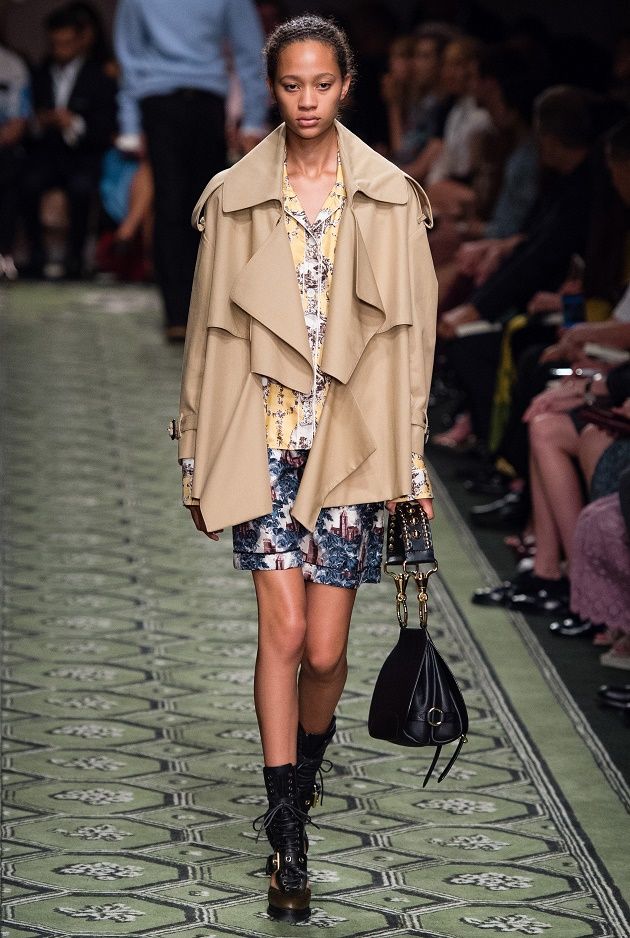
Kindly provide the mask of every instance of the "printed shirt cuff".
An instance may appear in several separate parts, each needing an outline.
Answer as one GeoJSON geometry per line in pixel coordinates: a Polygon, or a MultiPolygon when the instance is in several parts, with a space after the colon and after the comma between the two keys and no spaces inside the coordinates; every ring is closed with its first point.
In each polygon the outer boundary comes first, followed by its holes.
{"type": "Polygon", "coordinates": [[[433,498],[433,493],[431,484],[426,467],[423,456],[412,451],[412,488],[411,497],[415,499],[426,498],[433,498]]]}
{"type": "Polygon", "coordinates": [[[194,471],[194,458],[186,458],[181,461],[182,471],[182,501],[185,506],[193,505],[198,503],[197,499],[194,499],[192,495],[194,471]]]}

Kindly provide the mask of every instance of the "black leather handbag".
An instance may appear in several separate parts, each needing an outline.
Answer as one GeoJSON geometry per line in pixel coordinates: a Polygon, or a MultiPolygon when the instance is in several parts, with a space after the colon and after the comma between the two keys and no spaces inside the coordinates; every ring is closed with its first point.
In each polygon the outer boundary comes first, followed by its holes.
{"type": "Polygon", "coordinates": [[[423,783],[424,788],[434,772],[443,746],[457,741],[455,752],[439,776],[438,783],[446,777],[460,753],[468,731],[468,716],[465,702],[452,672],[433,644],[427,628],[427,586],[429,577],[438,570],[428,518],[421,506],[414,502],[400,502],[388,520],[385,572],[394,579],[397,588],[396,607],[399,630],[398,640],[382,666],[373,691],[368,720],[370,736],[400,745],[413,747],[436,746],[436,751],[423,783]],[[420,628],[408,628],[407,586],[410,578],[414,580],[417,591],[420,628]],[[392,572],[389,567],[398,567],[398,572],[392,572]],[[430,564],[428,572],[422,569],[430,564]]]}

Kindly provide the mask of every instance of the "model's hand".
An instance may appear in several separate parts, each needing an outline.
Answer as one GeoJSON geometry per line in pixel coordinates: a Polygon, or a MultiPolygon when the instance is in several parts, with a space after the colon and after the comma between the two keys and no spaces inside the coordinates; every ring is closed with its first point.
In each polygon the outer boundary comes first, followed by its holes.
{"type": "Polygon", "coordinates": [[[219,534],[224,530],[214,531],[208,531],[202,514],[199,505],[186,505],[191,514],[194,523],[197,530],[203,533],[213,540],[218,541],[219,539],[219,534]]]}

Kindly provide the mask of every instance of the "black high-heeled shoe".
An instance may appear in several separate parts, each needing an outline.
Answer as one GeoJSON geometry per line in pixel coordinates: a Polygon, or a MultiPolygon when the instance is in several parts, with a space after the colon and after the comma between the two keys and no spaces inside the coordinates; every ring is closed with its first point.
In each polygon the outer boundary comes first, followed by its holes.
{"type": "Polygon", "coordinates": [[[263,773],[269,804],[268,810],[254,821],[254,828],[259,834],[265,830],[273,851],[267,860],[266,873],[272,877],[268,892],[268,915],[274,919],[289,922],[305,921],[310,915],[311,890],[308,882],[305,825],[310,819],[300,806],[296,769],[296,765],[286,764],[278,767],[264,767],[263,773]]]}
{"type": "Polygon", "coordinates": [[[334,715],[328,728],[323,734],[306,733],[298,723],[297,748],[297,765],[296,769],[300,807],[307,815],[310,809],[323,801],[324,790],[322,773],[326,773],[332,769],[332,763],[324,759],[324,754],[336,731],[336,721],[334,715]],[[323,766],[325,760],[327,765],[323,766]]]}

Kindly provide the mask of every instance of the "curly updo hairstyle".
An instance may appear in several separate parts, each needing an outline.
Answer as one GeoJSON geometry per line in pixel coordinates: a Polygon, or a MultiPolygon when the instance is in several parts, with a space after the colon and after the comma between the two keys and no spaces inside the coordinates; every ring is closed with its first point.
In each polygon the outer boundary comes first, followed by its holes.
{"type": "Polygon", "coordinates": [[[355,77],[355,67],[354,56],[344,31],[331,20],[318,16],[309,14],[295,17],[280,25],[270,34],[263,51],[268,79],[272,85],[276,78],[279,56],[283,49],[292,43],[306,41],[317,41],[330,47],[334,52],[342,78],[355,77]]]}

